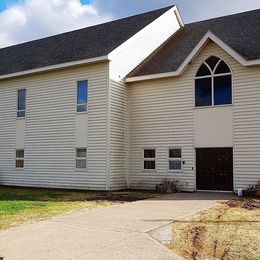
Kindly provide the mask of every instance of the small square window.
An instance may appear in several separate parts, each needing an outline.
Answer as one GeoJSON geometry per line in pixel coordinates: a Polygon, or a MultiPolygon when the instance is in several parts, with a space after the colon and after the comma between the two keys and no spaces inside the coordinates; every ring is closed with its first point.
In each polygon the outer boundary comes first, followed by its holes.
{"type": "Polygon", "coordinates": [[[144,149],[144,170],[155,170],[156,168],[156,150],[154,149],[144,149]]]}
{"type": "Polygon", "coordinates": [[[78,157],[82,157],[86,158],[86,149],[77,149],[77,153],[76,156],[78,157]]]}
{"type": "Polygon", "coordinates": [[[183,163],[179,160],[169,160],[169,170],[181,170],[182,169],[182,165],[180,164],[183,163]]]}
{"type": "Polygon", "coordinates": [[[144,161],[144,169],[155,169],[155,160],[151,161],[144,161]]]}
{"type": "Polygon", "coordinates": [[[87,155],[87,149],[85,148],[80,148],[76,149],[76,169],[86,169],[87,163],[87,157],[86,159],[87,155]]]}
{"type": "Polygon", "coordinates": [[[169,158],[181,158],[182,156],[181,149],[169,149],[169,158]]]}
{"type": "Polygon", "coordinates": [[[24,168],[24,160],[16,160],[16,168],[24,168]]]}
{"type": "Polygon", "coordinates": [[[155,158],[155,150],[153,149],[149,149],[151,150],[144,150],[144,158],[155,158]]]}
{"type": "Polygon", "coordinates": [[[16,158],[24,158],[24,150],[16,150],[16,158]]]}
{"type": "Polygon", "coordinates": [[[77,159],[76,162],[76,168],[79,169],[86,169],[86,159],[81,159],[83,160],[77,159]]]}

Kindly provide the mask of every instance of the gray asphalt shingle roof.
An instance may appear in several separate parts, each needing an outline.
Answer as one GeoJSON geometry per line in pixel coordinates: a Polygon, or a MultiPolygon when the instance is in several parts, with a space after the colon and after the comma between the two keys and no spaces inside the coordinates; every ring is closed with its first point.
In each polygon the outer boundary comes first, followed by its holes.
{"type": "Polygon", "coordinates": [[[209,30],[210,31],[247,60],[251,60],[260,59],[260,9],[252,11],[223,17],[208,20],[189,24],[186,25],[164,45],[161,49],[154,53],[149,57],[133,71],[129,75],[129,77],[140,76],[176,71],[181,65],[209,30]]]}
{"type": "Polygon", "coordinates": [[[116,48],[143,28],[174,6],[172,6],[114,21],[65,33],[50,37],[0,49],[0,75],[2,75],[24,71],[69,62],[76,61],[103,56],[107,55],[116,48]]]}

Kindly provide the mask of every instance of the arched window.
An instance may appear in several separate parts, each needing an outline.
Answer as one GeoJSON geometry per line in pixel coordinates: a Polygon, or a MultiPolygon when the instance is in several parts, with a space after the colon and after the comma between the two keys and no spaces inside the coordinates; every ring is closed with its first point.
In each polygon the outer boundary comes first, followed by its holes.
{"type": "Polygon", "coordinates": [[[195,82],[195,107],[208,106],[214,106],[221,105],[232,104],[232,77],[230,69],[226,63],[222,60],[214,56],[209,57],[201,66],[198,71],[196,75],[195,82]]]}

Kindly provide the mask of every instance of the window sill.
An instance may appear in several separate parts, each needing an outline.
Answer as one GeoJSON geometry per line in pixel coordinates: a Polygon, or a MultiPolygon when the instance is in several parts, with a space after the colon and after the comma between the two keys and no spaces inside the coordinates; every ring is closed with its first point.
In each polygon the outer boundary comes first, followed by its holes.
{"type": "Polygon", "coordinates": [[[178,174],[185,172],[182,170],[169,170],[166,172],[171,173],[180,173],[178,174]]]}
{"type": "Polygon", "coordinates": [[[143,169],[142,172],[145,173],[155,173],[158,171],[155,169],[143,169]]]}
{"type": "Polygon", "coordinates": [[[77,112],[76,110],[76,115],[81,115],[88,114],[88,111],[81,112],[77,112]]]}
{"type": "Polygon", "coordinates": [[[85,169],[74,169],[74,172],[87,172],[87,171],[86,167],[85,169]]]}
{"type": "Polygon", "coordinates": [[[219,105],[207,106],[202,106],[194,107],[194,109],[204,109],[209,108],[207,109],[211,108],[226,107],[231,107],[234,105],[232,104],[227,104],[223,105],[219,105]]]}
{"type": "Polygon", "coordinates": [[[16,117],[16,120],[25,120],[27,118],[25,117],[16,117]]]}

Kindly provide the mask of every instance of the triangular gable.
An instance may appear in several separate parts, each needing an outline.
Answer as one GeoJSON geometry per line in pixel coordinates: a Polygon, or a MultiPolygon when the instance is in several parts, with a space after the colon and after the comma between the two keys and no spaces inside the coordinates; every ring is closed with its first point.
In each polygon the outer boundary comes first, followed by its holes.
{"type": "Polygon", "coordinates": [[[225,51],[236,60],[243,66],[250,66],[259,65],[260,63],[260,59],[248,61],[237,52],[225,43],[210,31],[208,31],[205,35],[181,65],[178,69],[177,71],[168,72],[164,73],[147,75],[142,76],[130,77],[125,79],[126,82],[132,82],[146,80],[162,78],[171,77],[182,75],[185,70],[187,67],[192,61],[196,56],[201,49],[206,45],[209,40],[213,41],[216,44],[225,51]]]}

